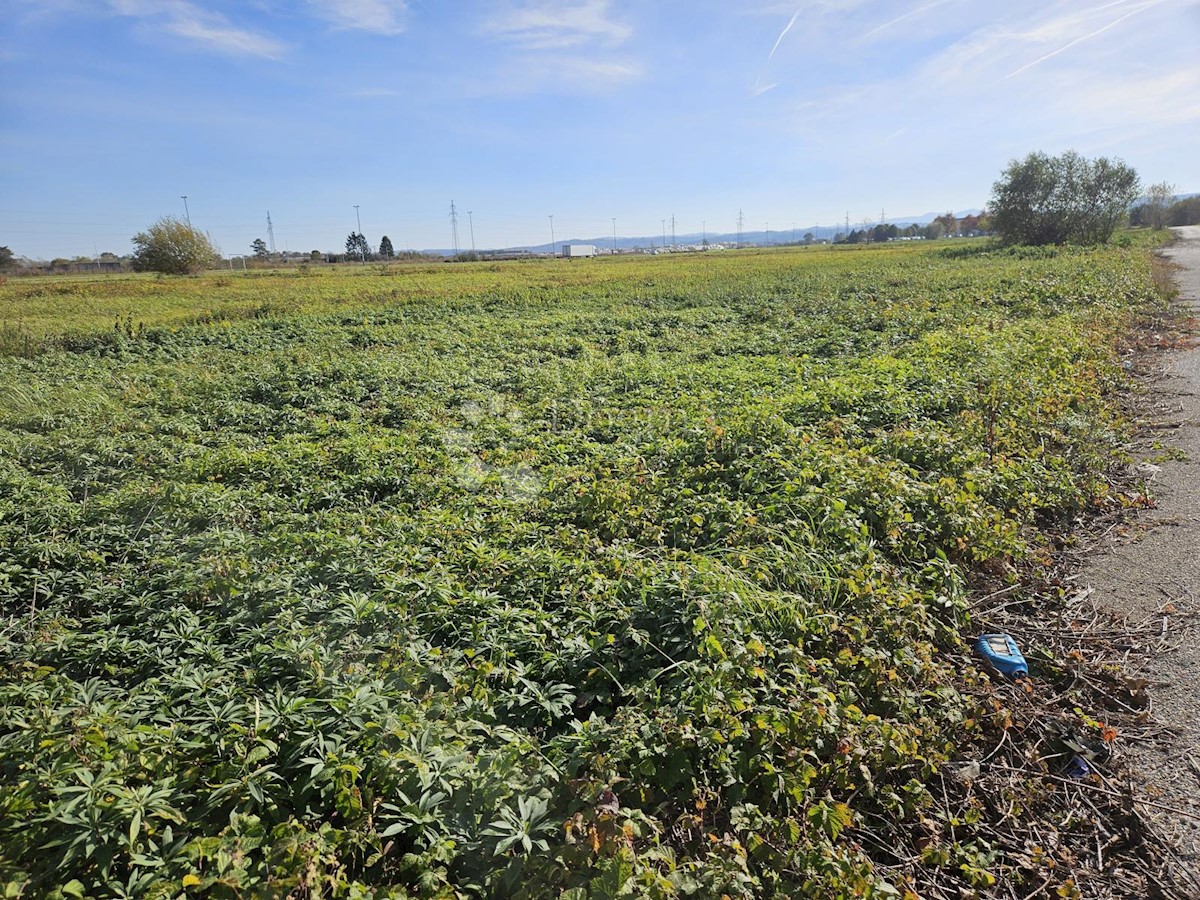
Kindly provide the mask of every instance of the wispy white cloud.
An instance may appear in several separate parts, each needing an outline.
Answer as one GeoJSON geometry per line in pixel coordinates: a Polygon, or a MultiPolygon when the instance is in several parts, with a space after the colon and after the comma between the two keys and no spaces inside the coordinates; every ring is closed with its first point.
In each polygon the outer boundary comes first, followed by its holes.
{"type": "Polygon", "coordinates": [[[385,35],[397,34],[404,30],[404,21],[407,11],[407,0],[308,0],[309,7],[319,16],[341,30],[360,30],[385,35]]]}
{"type": "Polygon", "coordinates": [[[1140,76],[1128,72],[1116,73],[1106,77],[1085,77],[1059,104],[1058,114],[1091,123],[1097,128],[1115,127],[1124,130],[1133,127],[1177,126],[1200,122],[1200,65],[1177,71],[1165,73],[1153,72],[1140,76]]]}
{"type": "MultiPolygon", "coordinates": [[[[803,90],[791,97],[789,127],[812,145],[834,134],[840,143],[875,146],[880,140],[915,154],[939,146],[951,134],[970,134],[997,154],[1019,152],[1025,144],[1095,153],[1107,141],[1129,153],[1140,145],[1130,136],[1144,132],[1148,141],[1165,132],[1194,126],[1200,119],[1200,71],[1184,50],[1188,41],[1163,30],[1172,4],[1161,0],[1058,0],[1048,5],[1040,0],[1014,0],[1014,5],[990,12],[971,5],[946,3],[936,16],[908,16],[887,33],[889,40],[903,36],[912,48],[907,65],[868,79],[846,79],[834,89],[803,90]],[[1031,71],[1037,75],[1036,101],[1019,75],[1031,71]],[[940,33],[939,48],[930,52],[931,38],[940,33]]],[[[836,54],[860,40],[861,22],[826,25],[844,42],[824,54],[824,60],[836,66],[836,54]]],[[[930,3],[912,0],[912,13],[930,3]]]]}
{"type": "Polygon", "coordinates": [[[370,88],[355,89],[346,92],[345,96],[356,98],[369,99],[387,98],[403,96],[403,92],[398,90],[389,88],[374,87],[370,88]]]}
{"type": "Polygon", "coordinates": [[[500,73],[485,84],[477,84],[473,90],[481,96],[538,94],[564,92],[572,93],[582,90],[592,93],[617,88],[640,80],[645,77],[644,68],[635,60],[624,58],[594,58],[553,53],[545,54],[523,55],[506,66],[500,73]]]}
{"type": "Polygon", "coordinates": [[[641,79],[645,75],[643,66],[627,54],[614,55],[615,49],[633,36],[633,27],[613,17],[609,0],[583,0],[562,4],[547,0],[529,0],[518,5],[511,5],[493,15],[481,25],[481,34],[512,46],[511,68],[503,78],[503,90],[508,93],[585,87],[589,89],[611,88],[641,79]]]}
{"type": "Polygon", "coordinates": [[[267,34],[237,27],[223,14],[204,9],[187,0],[110,0],[110,8],[119,15],[132,17],[157,26],[162,32],[185,38],[218,52],[275,59],[283,55],[287,47],[283,43],[267,34]]]}
{"type": "Polygon", "coordinates": [[[586,0],[572,4],[538,0],[499,12],[484,24],[484,32],[513,42],[527,49],[560,49],[598,41],[610,44],[621,44],[632,35],[632,27],[611,17],[609,0],[586,0]]]}
{"type": "Polygon", "coordinates": [[[931,0],[931,1],[899,15],[869,30],[862,36],[862,40],[868,40],[879,34],[908,19],[916,17],[946,3],[951,0],[931,0]]]}
{"type": "Polygon", "coordinates": [[[1144,0],[1110,0],[1098,6],[1089,6],[1072,10],[1068,7],[1064,9],[1061,4],[1051,17],[1032,22],[1023,29],[1015,33],[1021,40],[1036,41],[1051,43],[1071,38],[1078,35],[1080,28],[1087,27],[1096,17],[1111,11],[1134,4],[1140,7],[1145,5],[1144,0]]]}
{"type": "MultiPolygon", "coordinates": [[[[989,81],[1005,81],[1057,57],[1078,46],[1111,31],[1135,16],[1161,4],[1163,0],[1114,0],[1100,5],[1086,6],[1077,2],[1061,2],[1049,8],[1040,7],[1023,15],[1017,13],[982,23],[946,46],[939,52],[924,59],[920,68],[920,79],[960,91],[976,91],[989,81]]],[[[1097,46],[1079,62],[1091,66],[1112,48],[1095,41],[1097,46]]]]}
{"type": "MultiPolygon", "coordinates": [[[[1081,43],[1108,31],[1124,21],[1144,11],[1160,4],[1163,0],[1153,0],[1153,2],[1145,3],[1133,9],[1101,27],[1072,39],[1062,46],[1010,72],[1005,78],[1012,78],[1064,52],[1081,43]]],[[[1102,8],[1121,5],[1114,3],[1102,8]]]]}
{"type": "Polygon", "coordinates": [[[564,58],[552,61],[553,71],[559,75],[585,82],[597,82],[609,85],[637,80],[644,74],[642,67],[634,61],[564,58]]]}

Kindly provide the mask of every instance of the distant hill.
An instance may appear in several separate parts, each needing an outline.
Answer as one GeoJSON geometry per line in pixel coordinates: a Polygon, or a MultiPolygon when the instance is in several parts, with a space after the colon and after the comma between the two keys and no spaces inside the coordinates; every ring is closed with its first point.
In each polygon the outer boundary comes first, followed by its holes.
{"type": "MultiPolygon", "coordinates": [[[[751,245],[779,245],[802,241],[806,233],[812,233],[815,240],[831,240],[844,230],[844,224],[829,225],[810,225],[796,228],[792,229],[745,231],[741,234],[741,243],[751,245]]],[[[610,236],[561,239],[553,247],[548,243],[505,248],[501,250],[479,251],[483,253],[523,251],[538,254],[548,254],[553,250],[560,253],[563,244],[592,244],[601,252],[611,251],[614,246],[614,238],[610,236]]],[[[736,232],[682,233],[675,237],[675,246],[700,245],[705,238],[711,244],[737,244],[739,237],[736,232]]],[[[663,247],[663,235],[658,235],[632,237],[618,236],[615,243],[616,249],[625,251],[663,247]]],[[[909,216],[888,216],[884,222],[901,226],[910,224],[927,225],[946,211],[909,216]]],[[[441,248],[420,251],[424,253],[446,256],[454,255],[452,250],[441,248]]],[[[956,217],[981,214],[982,209],[970,208],[954,212],[956,217]]],[[[853,221],[849,224],[852,230],[862,227],[862,223],[853,221]]]]}

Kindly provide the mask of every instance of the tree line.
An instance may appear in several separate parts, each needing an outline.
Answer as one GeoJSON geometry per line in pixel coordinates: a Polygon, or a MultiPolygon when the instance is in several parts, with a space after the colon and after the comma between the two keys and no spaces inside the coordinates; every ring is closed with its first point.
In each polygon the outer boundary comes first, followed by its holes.
{"type": "Polygon", "coordinates": [[[990,219],[984,214],[977,215],[971,214],[959,217],[952,212],[946,212],[925,225],[913,223],[903,226],[892,223],[881,223],[871,228],[864,228],[837,234],[834,239],[834,243],[856,244],[861,243],[878,243],[897,240],[936,240],[944,237],[967,236],[980,236],[990,233],[991,227],[990,219]]]}
{"type": "MultiPolygon", "coordinates": [[[[885,224],[837,235],[835,243],[881,242],[905,238],[933,239],[945,236],[994,233],[1006,244],[1105,243],[1122,223],[1155,228],[1200,224],[1200,196],[1175,199],[1175,187],[1163,181],[1150,187],[1143,197],[1138,172],[1121,160],[1101,157],[1091,161],[1072,150],[1056,156],[1034,151],[1021,160],[1012,160],[993,186],[991,198],[984,215],[957,217],[950,211],[925,226],[885,224]]],[[[219,264],[221,256],[208,234],[175,217],[164,217],[131,239],[134,249],[131,259],[133,270],[177,274],[190,274],[219,264]]],[[[345,256],[312,251],[310,259],[334,262],[425,258],[423,254],[406,251],[398,254],[386,234],[374,250],[363,233],[351,232],[345,242],[345,256]]],[[[261,261],[270,257],[266,242],[257,237],[251,244],[252,254],[261,261]]],[[[11,249],[0,246],[0,270],[11,268],[15,262],[11,249]]]]}
{"type": "Polygon", "coordinates": [[[1175,227],[1200,224],[1200,195],[1175,199],[1176,187],[1165,182],[1151,187],[1144,202],[1134,208],[1130,215],[1131,225],[1152,228],[1175,227]]]}

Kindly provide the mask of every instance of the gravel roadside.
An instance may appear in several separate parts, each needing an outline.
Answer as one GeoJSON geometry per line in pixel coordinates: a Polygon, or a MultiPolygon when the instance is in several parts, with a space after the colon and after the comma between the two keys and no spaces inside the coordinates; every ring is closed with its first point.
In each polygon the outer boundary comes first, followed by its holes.
{"type": "MultiPolygon", "coordinates": [[[[1157,507],[1139,516],[1137,526],[1126,535],[1107,538],[1085,565],[1081,580],[1090,585],[1109,608],[1133,622],[1162,618],[1171,649],[1151,658],[1143,675],[1149,680],[1155,718],[1173,731],[1155,743],[1127,747],[1135,771],[1143,780],[1138,793],[1176,811],[1145,810],[1175,845],[1176,863],[1185,878],[1200,877],[1200,630],[1186,628],[1190,617],[1200,616],[1200,347],[1170,352],[1164,359],[1166,375],[1150,386],[1151,400],[1166,421],[1179,426],[1165,431],[1164,443],[1182,452],[1183,459],[1160,462],[1149,486],[1157,507]]],[[[1180,290],[1178,303],[1200,316],[1200,225],[1174,229],[1179,239],[1162,253],[1180,267],[1174,275],[1180,290]]]]}

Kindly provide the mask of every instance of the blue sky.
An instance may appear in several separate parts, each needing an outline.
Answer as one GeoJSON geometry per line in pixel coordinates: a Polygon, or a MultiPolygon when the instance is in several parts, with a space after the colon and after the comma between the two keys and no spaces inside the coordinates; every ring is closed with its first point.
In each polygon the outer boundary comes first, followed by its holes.
{"type": "Polygon", "coordinates": [[[31,258],[128,251],[130,236],[162,215],[182,215],[186,193],[191,216],[229,254],[245,253],[271,213],[280,250],[337,249],[356,226],[355,203],[370,242],[387,233],[398,248],[449,247],[451,199],[460,209],[460,246],[469,247],[470,210],[479,248],[548,242],[552,226],[558,240],[611,234],[613,216],[622,235],[654,234],[674,214],[678,232],[732,231],[741,208],[749,231],[868,218],[982,206],[1006,161],[1037,149],[1123,157],[1149,182],[1167,179],[1184,191],[1200,191],[1200,3],[1195,0],[941,0],[765,2],[578,0],[242,0],[3,0],[0,45],[0,242],[31,258]]]}

